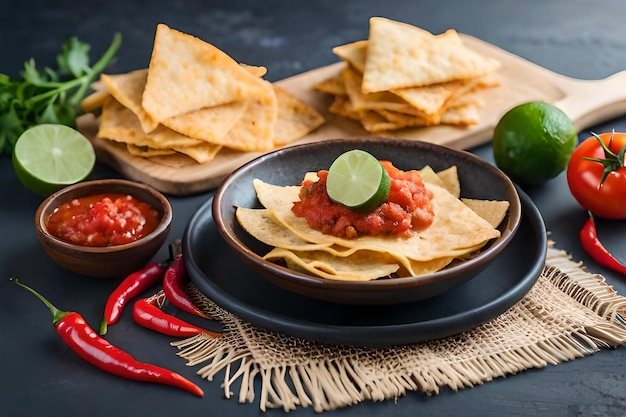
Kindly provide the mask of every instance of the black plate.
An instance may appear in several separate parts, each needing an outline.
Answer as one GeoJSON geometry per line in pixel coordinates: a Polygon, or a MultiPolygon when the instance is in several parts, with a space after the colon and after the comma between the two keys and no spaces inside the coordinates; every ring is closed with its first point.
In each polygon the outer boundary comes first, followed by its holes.
{"type": "Polygon", "coordinates": [[[547,247],[547,237],[543,220],[538,210],[526,194],[518,190],[522,203],[523,216],[520,226],[513,240],[487,269],[469,282],[434,298],[409,303],[386,306],[351,306],[320,301],[281,289],[245,266],[220,237],[212,217],[212,198],[199,208],[188,224],[183,240],[185,263],[192,282],[208,297],[218,305],[253,325],[289,335],[322,342],[379,347],[417,342],[449,336],[468,330],[501,314],[521,299],[536,282],[544,266],[547,247]]]}

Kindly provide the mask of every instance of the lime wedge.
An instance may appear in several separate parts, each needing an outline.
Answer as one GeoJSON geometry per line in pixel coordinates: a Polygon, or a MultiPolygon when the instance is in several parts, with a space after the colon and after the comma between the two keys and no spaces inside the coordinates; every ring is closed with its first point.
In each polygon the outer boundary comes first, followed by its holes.
{"type": "Polygon", "coordinates": [[[356,212],[367,212],[372,211],[381,204],[387,201],[391,183],[388,173],[375,157],[364,151],[356,149],[341,154],[330,166],[327,179],[326,190],[330,199],[347,207],[356,212]]]}
{"type": "Polygon", "coordinates": [[[41,124],[33,127],[25,131],[19,138],[15,145],[12,157],[13,167],[18,178],[25,186],[41,196],[45,197],[64,187],[84,180],[91,172],[94,166],[96,157],[93,147],[89,140],[74,129],[65,125],[47,124],[41,124]]]}

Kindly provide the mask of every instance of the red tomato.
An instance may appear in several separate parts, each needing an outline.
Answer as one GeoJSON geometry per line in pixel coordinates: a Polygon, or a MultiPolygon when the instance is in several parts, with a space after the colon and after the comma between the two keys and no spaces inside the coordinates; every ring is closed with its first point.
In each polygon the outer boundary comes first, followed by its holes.
{"type": "Polygon", "coordinates": [[[623,154],[621,162],[617,157],[621,148],[626,147],[626,133],[609,132],[597,135],[614,155],[606,155],[600,141],[594,136],[587,139],[577,146],[572,155],[567,168],[567,181],[572,194],[581,206],[590,211],[596,216],[611,219],[626,219],[626,169],[624,165],[623,154]],[[604,167],[602,163],[585,159],[585,157],[601,159],[608,159],[614,166],[602,183],[601,180],[603,175],[604,167]]]}

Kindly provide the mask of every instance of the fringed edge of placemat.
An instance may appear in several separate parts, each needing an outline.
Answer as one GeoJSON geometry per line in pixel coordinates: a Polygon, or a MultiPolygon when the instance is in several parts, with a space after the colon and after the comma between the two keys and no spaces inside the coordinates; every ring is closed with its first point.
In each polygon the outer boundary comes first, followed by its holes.
{"type": "MultiPolygon", "coordinates": [[[[256,361],[242,334],[241,321],[214,304],[196,290],[190,292],[204,309],[224,325],[224,336],[217,339],[204,334],[170,343],[180,350],[176,353],[190,366],[204,365],[196,373],[210,382],[222,369],[225,373],[222,385],[226,399],[234,395],[231,389],[236,383],[240,384],[238,399],[240,403],[253,403],[255,396],[255,381],[260,378],[259,406],[262,412],[270,408],[281,408],[285,411],[310,406],[318,412],[340,408],[367,400],[379,401],[401,397],[408,391],[419,391],[429,395],[438,394],[443,386],[455,391],[488,382],[495,378],[515,374],[527,369],[554,365],[593,353],[602,348],[616,347],[626,343],[626,325],[620,313],[626,312],[626,298],[617,294],[601,275],[591,273],[579,262],[574,262],[566,252],[549,247],[544,273],[552,285],[597,315],[597,322],[552,338],[540,340],[536,344],[521,346],[486,357],[460,359],[436,366],[415,367],[404,370],[404,375],[384,369],[376,369],[358,362],[352,355],[336,355],[304,364],[264,367],[256,361]]],[[[389,350],[370,349],[366,352],[373,356],[389,354],[389,350]]],[[[431,341],[419,346],[427,346],[439,341],[431,341]]],[[[378,366],[386,361],[377,361],[378,366]]]]}

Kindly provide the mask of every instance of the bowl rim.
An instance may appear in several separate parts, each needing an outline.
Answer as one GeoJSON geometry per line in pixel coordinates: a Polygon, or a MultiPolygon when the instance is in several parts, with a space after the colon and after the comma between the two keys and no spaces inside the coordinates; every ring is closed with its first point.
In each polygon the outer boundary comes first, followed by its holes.
{"type": "Polygon", "coordinates": [[[110,178],[108,179],[98,179],[80,182],[63,188],[47,197],[39,206],[35,214],[35,224],[38,234],[42,235],[56,246],[73,251],[96,254],[101,254],[119,252],[132,249],[136,247],[142,246],[156,237],[168,229],[173,218],[173,212],[172,207],[168,199],[160,192],[154,188],[146,184],[130,180],[110,178]],[[96,185],[121,185],[146,191],[152,195],[160,202],[163,213],[160,220],[155,229],[145,236],[135,241],[123,244],[97,247],[93,246],[84,246],[71,243],[64,241],[53,235],[47,229],[44,214],[47,208],[57,199],[77,189],[86,188],[96,185]]]}
{"type": "Polygon", "coordinates": [[[497,256],[513,238],[519,227],[522,215],[521,202],[517,188],[510,178],[494,165],[467,151],[423,141],[383,138],[349,138],[347,139],[330,139],[318,142],[299,144],[278,149],[255,158],[231,172],[217,188],[213,197],[212,210],[212,217],[223,240],[234,250],[245,257],[247,261],[261,265],[276,278],[289,281],[297,286],[317,289],[328,288],[363,292],[421,286],[455,277],[464,270],[479,266],[497,256]],[[470,259],[432,273],[416,276],[402,277],[364,281],[355,281],[333,280],[299,272],[278,264],[267,261],[241,241],[234,233],[231,234],[219,210],[229,186],[235,182],[241,173],[263,164],[281,154],[295,152],[301,149],[351,144],[355,146],[365,143],[375,143],[382,140],[390,146],[402,145],[407,146],[426,147],[456,154],[490,171],[503,181],[514,197],[510,204],[507,223],[500,237],[496,238],[487,249],[470,259]]]}

